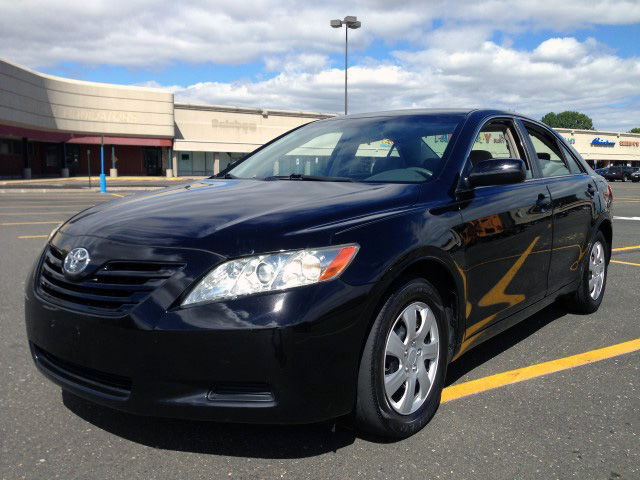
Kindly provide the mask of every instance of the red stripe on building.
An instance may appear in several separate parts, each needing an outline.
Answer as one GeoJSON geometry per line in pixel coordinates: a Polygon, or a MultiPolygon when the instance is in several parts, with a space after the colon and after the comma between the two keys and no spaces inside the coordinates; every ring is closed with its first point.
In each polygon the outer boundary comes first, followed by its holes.
{"type": "MultiPolygon", "coordinates": [[[[171,147],[173,142],[172,139],[148,138],[130,137],[110,137],[104,136],[104,145],[119,145],[142,146],[171,147]]],[[[102,140],[101,136],[75,136],[68,140],[67,143],[74,144],[101,144],[102,140]]]]}
{"type": "MultiPolygon", "coordinates": [[[[58,143],[63,142],[74,144],[101,144],[102,140],[102,136],[89,136],[82,134],[78,134],[63,132],[58,132],[44,131],[20,127],[4,125],[0,125],[0,135],[9,136],[20,138],[26,138],[33,140],[58,143]]],[[[171,147],[173,143],[172,139],[168,138],[123,137],[104,136],[104,145],[121,145],[142,146],[171,147]]]]}

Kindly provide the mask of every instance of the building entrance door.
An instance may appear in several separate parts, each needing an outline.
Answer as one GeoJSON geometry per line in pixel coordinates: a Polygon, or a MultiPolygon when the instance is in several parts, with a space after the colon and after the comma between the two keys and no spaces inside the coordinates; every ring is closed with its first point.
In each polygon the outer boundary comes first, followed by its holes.
{"type": "Polygon", "coordinates": [[[161,152],[159,148],[145,148],[143,152],[143,158],[147,176],[160,176],[162,173],[162,165],[161,152]]]}

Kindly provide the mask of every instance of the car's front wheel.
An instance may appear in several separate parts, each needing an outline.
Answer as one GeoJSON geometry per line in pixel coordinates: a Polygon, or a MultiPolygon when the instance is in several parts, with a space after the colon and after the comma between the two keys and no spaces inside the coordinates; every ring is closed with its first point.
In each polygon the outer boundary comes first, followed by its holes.
{"type": "Polygon", "coordinates": [[[391,293],[376,317],[363,352],[359,373],[355,418],[358,429],[376,435],[399,438],[408,437],[422,428],[433,416],[439,404],[446,373],[449,334],[443,302],[435,288],[423,278],[409,279],[391,293]]]}

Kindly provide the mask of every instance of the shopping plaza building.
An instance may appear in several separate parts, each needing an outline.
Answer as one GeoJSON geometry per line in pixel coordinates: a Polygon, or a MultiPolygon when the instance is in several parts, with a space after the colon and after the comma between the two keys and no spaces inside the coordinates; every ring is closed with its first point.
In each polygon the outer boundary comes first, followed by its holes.
{"type": "Polygon", "coordinates": [[[0,58],[0,177],[7,178],[86,175],[100,173],[102,154],[106,173],[111,175],[200,176],[216,174],[230,163],[286,131],[314,120],[334,116],[328,114],[236,107],[175,103],[172,92],[155,89],[78,81],[45,75],[0,58]]]}
{"type": "MultiPolygon", "coordinates": [[[[332,116],[328,114],[238,107],[176,103],[171,92],[155,89],[78,81],[45,75],[0,58],[0,177],[7,178],[86,175],[100,173],[102,160],[105,171],[112,175],[201,176],[218,173],[230,163],[275,137],[293,128],[311,121],[332,116]]],[[[600,167],[616,164],[640,165],[640,134],[557,129],[590,164],[600,167]]]]}

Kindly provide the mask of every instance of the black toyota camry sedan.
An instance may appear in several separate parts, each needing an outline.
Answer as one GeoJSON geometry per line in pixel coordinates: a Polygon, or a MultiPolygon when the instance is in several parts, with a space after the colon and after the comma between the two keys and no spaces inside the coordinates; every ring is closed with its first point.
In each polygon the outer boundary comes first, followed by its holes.
{"type": "Polygon", "coordinates": [[[417,110],[348,116],[310,123],[273,140],[214,178],[107,203],[82,211],[53,232],[28,279],[25,296],[27,333],[33,360],[42,373],[68,391],[98,403],[137,414],[235,422],[306,423],[352,414],[360,430],[379,435],[404,438],[426,425],[438,407],[448,364],[470,349],[561,298],[573,311],[596,312],[604,295],[612,235],[612,190],[558,134],[539,122],[514,113],[494,110],[417,110]]]}

